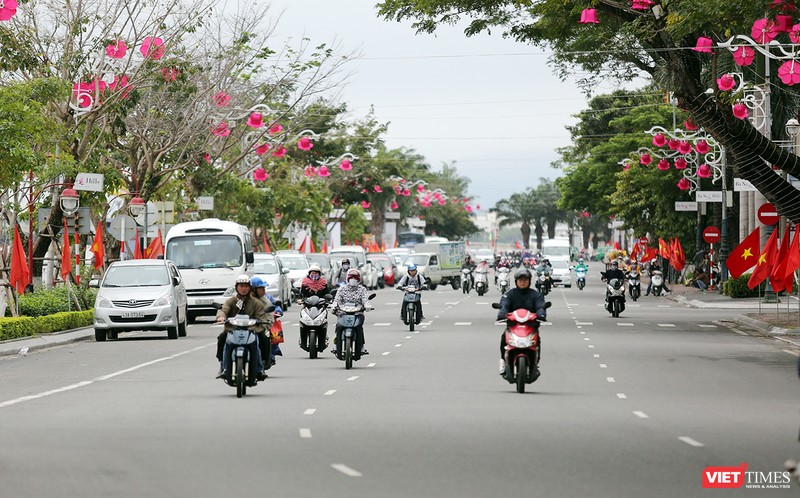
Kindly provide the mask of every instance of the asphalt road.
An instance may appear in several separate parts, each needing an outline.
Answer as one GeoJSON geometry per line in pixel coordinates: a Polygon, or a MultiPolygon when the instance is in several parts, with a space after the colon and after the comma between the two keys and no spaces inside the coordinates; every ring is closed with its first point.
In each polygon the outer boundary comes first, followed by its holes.
{"type": "MultiPolygon", "coordinates": [[[[502,327],[495,324],[490,303],[499,299],[495,289],[482,298],[443,288],[424,294],[425,323],[413,334],[399,321],[400,292],[380,290],[367,320],[367,355],[349,371],[328,352],[311,361],[297,345],[297,306],[284,317],[287,342],[270,378],[237,400],[234,389],[215,379],[214,342],[219,329],[207,324],[190,325],[188,337],[170,341],[162,334],[146,332],[123,335],[119,341],[75,343],[19,357],[0,358],[0,404],[2,495],[29,497],[185,496],[470,497],[509,496],[676,497],[705,495],[701,480],[707,466],[734,466],[746,461],[750,471],[781,472],[786,458],[800,457],[798,380],[795,365],[797,351],[778,341],[742,335],[715,323],[731,311],[692,309],[664,298],[643,298],[615,320],[601,307],[603,287],[594,277],[585,290],[555,288],[543,336],[542,377],[522,395],[498,375],[498,343],[502,327]]],[[[797,496],[797,486],[792,489],[735,489],[715,492],[721,496],[797,496]]]]}

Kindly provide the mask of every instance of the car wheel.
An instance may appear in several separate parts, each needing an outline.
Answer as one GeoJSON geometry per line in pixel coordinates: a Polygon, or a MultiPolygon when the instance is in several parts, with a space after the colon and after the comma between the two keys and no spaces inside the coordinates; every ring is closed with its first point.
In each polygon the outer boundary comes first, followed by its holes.
{"type": "Polygon", "coordinates": [[[107,335],[107,334],[106,330],[102,329],[95,329],[95,338],[97,342],[102,342],[106,341],[107,335]]]}
{"type": "Polygon", "coordinates": [[[178,339],[179,335],[178,326],[174,326],[176,327],[168,327],[167,330],[168,338],[172,340],[177,339],[178,339]]]}
{"type": "Polygon", "coordinates": [[[117,340],[118,338],[119,333],[118,330],[113,329],[109,329],[107,335],[109,339],[113,340],[117,340]]]}
{"type": "Polygon", "coordinates": [[[186,337],[187,335],[187,330],[188,312],[184,311],[184,320],[178,324],[178,333],[179,337],[186,337]]]}

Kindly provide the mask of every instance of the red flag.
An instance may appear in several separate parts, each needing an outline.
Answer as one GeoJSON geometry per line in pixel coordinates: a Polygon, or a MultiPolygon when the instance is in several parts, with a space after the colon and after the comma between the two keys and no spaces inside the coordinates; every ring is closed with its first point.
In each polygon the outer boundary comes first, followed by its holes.
{"type": "Polygon", "coordinates": [[[64,219],[64,225],[63,242],[61,258],[61,273],[62,280],[66,281],[72,270],[71,248],[69,242],[69,233],[65,217],[64,219]]]}
{"type": "Polygon", "coordinates": [[[313,243],[313,239],[309,234],[308,239],[310,248],[309,246],[309,249],[310,253],[316,253],[316,251],[313,243]]]}
{"type": "Polygon", "coordinates": [[[265,234],[262,234],[262,237],[264,245],[264,252],[268,252],[267,253],[271,252],[270,248],[267,242],[267,240],[265,234]]]}
{"type": "Polygon", "coordinates": [[[748,282],[748,287],[751,289],[755,288],[769,276],[777,255],[777,230],[773,230],[758,260],[756,268],[748,282]]]}
{"type": "Polygon", "coordinates": [[[137,227],[136,232],[133,259],[144,259],[142,253],[140,239],[138,229],[137,227]]]}
{"type": "Polygon", "coordinates": [[[308,237],[307,236],[303,238],[302,242],[298,248],[299,253],[308,253],[307,244],[308,237]]]}
{"type": "Polygon", "coordinates": [[[639,243],[637,242],[633,244],[633,249],[631,250],[630,257],[633,260],[635,260],[640,251],[639,243]]]}
{"type": "Polygon", "coordinates": [[[686,260],[682,247],[677,236],[676,236],[674,240],[673,247],[673,259],[671,260],[671,264],[676,270],[680,271],[684,269],[686,260]]]}
{"type": "Polygon", "coordinates": [[[97,269],[103,267],[105,255],[104,248],[103,232],[102,231],[103,220],[100,220],[98,223],[95,236],[94,241],[91,247],[91,250],[94,255],[94,268],[97,269]]]}
{"type": "Polygon", "coordinates": [[[799,238],[800,234],[800,226],[796,226],[795,231],[795,235],[793,239],[787,255],[785,272],[786,288],[788,293],[792,293],[792,285],[794,281],[794,273],[800,266],[800,242],[799,238]]]}
{"type": "Polygon", "coordinates": [[[327,244],[327,240],[324,240],[321,252],[323,253],[327,253],[328,251],[327,244]]]}
{"type": "Polygon", "coordinates": [[[164,256],[164,248],[161,233],[159,229],[155,238],[151,242],[145,250],[144,257],[148,259],[156,259],[160,256],[164,256]]]}
{"type": "Polygon", "coordinates": [[[667,244],[663,239],[664,238],[659,238],[659,255],[664,259],[669,260],[671,255],[670,252],[671,252],[668,245],[667,244]]]}
{"type": "Polygon", "coordinates": [[[12,249],[12,259],[11,264],[10,279],[9,283],[16,289],[19,294],[23,294],[30,281],[30,276],[27,262],[18,228],[15,224],[14,239],[12,249]]]}
{"type": "Polygon", "coordinates": [[[759,254],[760,244],[760,229],[757,225],[755,230],[748,235],[744,240],[731,251],[725,263],[732,278],[737,278],[751,268],[757,263],[758,259],[756,255],[759,254]]]}
{"type": "Polygon", "coordinates": [[[613,249],[616,250],[621,250],[621,248],[618,241],[615,241],[613,245],[613,249]]]}
{"type": "Polygon", "coordinates": [[[646,247],[644,255],[640,258],[640,262],[644,263],[652,260],[658,257],[658,250],[655,248],[646,247]]]}
{"type": "Polygon", "coordinates": [[[381,252],[385,252],[385,244],[383,241],[380,248],[381,252]]]}
{"type": "Polygon", "coordinates": [[[770,273],[770,282],[772,287],[775,292],[779,292],[787,288],[785,279],[786,273],[786,266],[790,243],[789,230],[785,229],[783,237],[777,254],[777,258],[775,261],[770,273]]]}

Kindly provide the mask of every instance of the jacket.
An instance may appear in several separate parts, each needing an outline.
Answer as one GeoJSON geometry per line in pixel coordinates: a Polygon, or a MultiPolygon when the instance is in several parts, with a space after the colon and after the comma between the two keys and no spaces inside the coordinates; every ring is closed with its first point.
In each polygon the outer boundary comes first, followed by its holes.
{"type": "MultiPolygon", "coordinates": [[[[228,299],[223,305],[221,310],[217,310],[216,318],[228,318],[236,316],[238,314],[245,314],[252,318],[265,322],[254,325],[251,329],[258,333],[263,333],[266,329],[265,323],[269,323],[270,318],[266,312],[264,304],[258,299],[249,294],[242,299],[237,294],[228,299]],[[241,301],[241,307],[237,304],[241,301]]],[[[233,330],[235,327],[225,322],[225,331],[233,330]]]]}
{"type": "Polygon", "coordinates": [[[538,315],[543,321],[546,317],[545,300],[543,295],[534,289],[530,288],[525,289],[513,288],[505,293],[501,298],[500,304],[501,306],[496,319],[500,320],[504,319],[508,313],[520,309],[525,309],[538,315]]]}

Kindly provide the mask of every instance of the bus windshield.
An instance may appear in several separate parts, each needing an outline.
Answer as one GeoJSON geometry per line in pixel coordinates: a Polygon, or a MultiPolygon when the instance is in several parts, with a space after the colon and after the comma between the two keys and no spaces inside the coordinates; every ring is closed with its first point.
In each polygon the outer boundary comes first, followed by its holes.
{"type": "Polygon", "coordinates": [[[237,268],[242,266],[244,261],[243,247],[240,239],[233,235],[192,235],[173,238],[169,242],[166,249],[166,258],[174,262],[179,269],[231,268],[237,268]]]}

